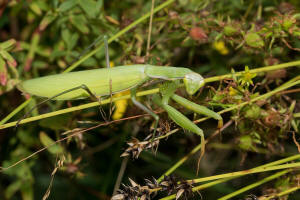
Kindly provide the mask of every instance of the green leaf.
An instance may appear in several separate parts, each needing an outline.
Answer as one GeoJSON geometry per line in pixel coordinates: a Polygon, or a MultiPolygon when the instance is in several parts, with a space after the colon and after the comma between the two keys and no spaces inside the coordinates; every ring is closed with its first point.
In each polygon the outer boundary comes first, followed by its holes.
{"type": "Polygon", "coordinates": [[[254,104],[246,106],[243,108],[245,109],[244,116],[245,118],[255,120],[260,118],[261,116],[261,112],[262,112],[260,107],[258,105],[254,104]]]}
{"type": "Polygon", "coordinates": [[[231,36],[235,35],[238,31],[235,27],[228,25],[224,27],[224,34],[227,36],[231,36]]]}
{"type": "Polygon", "coordinates": [[[8,65],[14,67],[16,67],[17,63],[13,57],[6,51],[0,51],[1,56],[6,60],[8,65]]]}
{"type": "Polygon", "coordinates": [[[47,148],[48,151],[53,154],[58,154],[63,153],[63,148],[58,144],[53,144],[56,142],[50,138],[45,132],[41,132],[39,136],[41,143],[46,147],[50,146],[51,147],[47,148]]]}
{"type": "Polygon", "coordinates": [[[5,62],[1,56],[0,59],[0,85],[4,86],[5,85],[6,85],[8,79],[7,68],[5,62]]]}
{"type": "Polygon", "coordinates": [[[35,199],[32,197],[34,197],[33,192],[33,185],[32,183],[27,181],[27,183],[26,184],[22,184],[21,188],[22,200],[31,200],[35,199]]]}
{"type": "Polygon", "coordinates": [[[67,0],[65,1],[60,5],[58,9],[60,12],[64,12],[72,8],[77,5],[78,1],[77,3],[77,0],[67,0]]]}
{"type": "Polygon", "coordinates": [[[264,46],[264,42],[262,38],[256,33],[248,33],[245,37],[246,44],[250,46],[251,47],[256,48],[260,48],[264,46]]]}
{"type": "Polygon", "coordinates": [[[36,15],[41,16],[42,15],[42,11],[39,6],[36,2],[33,2],[32,4],[31,2],[29,6],[30,8],[36,15]]]}
{"type": "Polygon", "coordinates": [[[78,15],[76,16],[72,16],[70,19],[71,23],[81,32],[85,34],[88,34],[90,31],[87,25],[87,21],[85,17],[82,15],[78,15]]]}
{"type": "Polygon", "coordinates": [[[56,14],[51,13],[53,12],[48,12],[44,17],[41,22],[39,26],[40,31],[41,30],[44,30],[47,26],[55,20],[58,15],[56,14]]]}
{"type": "Polygon", "coordinates": [[[59,115],[54,118],[47,118],[40,121],[39,124],[40,125],[43,127],[52,129],[53,130],[66,130],[69,123],[69,121],[71,118],[71,114],[68,113],[68,114],[59,115]]]}
{"type": "Polygon", "coordinates": [[[16,41],[15,39],[12,39],[8,40],[4,42],[3,41],[0,45],[0,48],[3,50],[11,50],[12,47],[13,49],[14,45],[15,47],[16,41]]]}
{"type": "Polygon", "coordinates": [[[64,29],[62,32],[62,37],[64,41],[66,44],[68,50],[72,50],[75,46],[76,45],[79,38],[79,35],[76,33],[71,34],[69,30],[68,29],[64,29]]]}
{"type": "Polygon", "coordinates": [[[12,196],[19,190],[22,185],[23,184],[21,180],[19,178],[19,180],[14,182],[8,186],[5,190],[5,196],[7,199],[11,199],[12,196]]]}
{"type": "MultiPolygon", "coordinates": [[[[77,0],[80,2],[78,2],[80,6],[84,11],[90,18],[96,18],[96,17],[99,13],[100,10],[99,3],[93,0],[77,0]]],[[[100,6],[102,6],[101,4],[100,6]]]]}
{"type": "Polygon", "coordinates": [[[98,64],[97,60],[93,57],[91,57],[86,60],[81,64],[82,66],[91,67],[96,66],[98,64]]]}

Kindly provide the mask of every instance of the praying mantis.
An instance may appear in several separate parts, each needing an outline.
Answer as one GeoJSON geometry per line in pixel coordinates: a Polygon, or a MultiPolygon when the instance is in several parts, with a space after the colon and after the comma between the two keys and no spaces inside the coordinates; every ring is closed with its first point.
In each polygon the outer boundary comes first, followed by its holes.
{"type": "Polygon", "coordinates": [[[118,93],[126,90],[130,90],[131,98],[133,104],[152,116],[155,120],[154,131],[153,135],[155,135],[159,120],[159,116],[152,111],[136,99],[136,92],[140,86],[152,79],[160,79],[165,81],[160,87],[160,93],[153,96],[153,102],[165,110],[170,118],[178,125],[185,129],[197,134],[201,137],[201,152],[200,159],[205,151],[205,139],[203,131],[189,119],[177,110],[169,105],[169,101],[172,100],[184,107],[196,113],[205,115],[219,121],[218,128],[222,127],[223,123],[222,117],[217,113],[205,107],[192,102],[174,93],[183,83],[188,94],[193,95],[205,84],[204,79],[201,75],[187,68],[180,67],[160,66],[156,66],[145,64],[141,64],[122,66],[111,68],[109,66],[109,61],[107,41],[104,40],[106,51],[106,62],[107,68],[96,69],[73,72],[63,74],[51,75],[32,79],[21,82],[18,88],[23,92],[32,95],[40,97],[45,97],[49,100],[71,100],[82,99],[90,97],[98,101],[100,97],[118,93]]]}

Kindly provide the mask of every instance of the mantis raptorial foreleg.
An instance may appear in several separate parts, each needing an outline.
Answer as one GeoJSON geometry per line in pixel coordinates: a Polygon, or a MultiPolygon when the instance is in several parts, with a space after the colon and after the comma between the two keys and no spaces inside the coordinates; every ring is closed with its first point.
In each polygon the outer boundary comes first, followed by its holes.
{"type": "MultiPolygon", "coordinates": [[[[104,35],[103,38],[105,49],[106,66],[108,68],[110,68],[110,62],[109,55],[108,44],[107,37],[108,36],[104,35]]],[[[110,119],[112,112],[112,82],[111,77],[110,75],[109,81],[108,85],[109,83],[110,97],[110,106],[109,119],[110,119]]]]}
{"type": "Polygon", "coordinates": [[[174,100],[175,101],[186,108],[193,111],[198,114],[202,114],[204,115],[215,119],[218,120],[218,128],[222,128],[223,126],[223,119],[220,114],[217,113],[211,110],[204,106],[200,105],[199,105],[184,98],[175,94],[174,93],[171,97],[173,101],[174,100]]]}
{"type": "Polygon", "coordinates": [[[201,106],[175,94],[174,94],[177,88],[179,87],[180,83],[179,81],[174,81],[172,82],[171,81],[164,83],[160,88],[161,98],[159,95],[155,95],[153,99],[154,102],[165,110],[166,110],[170,118],[177,124],[185,129],[186,129],[194,133],[195,133],[201,137],[201,153],[199,158],[198,161],[197,174],[199,167],[200,161],[204,154],[205,150],[205,140],[204,136],[203,131],[190,120],[181,113],[174,108],[168,105],[169,101],[170,98],[177,102],[188,109],[200,114],[204,114],[215,119],[219,120],[219,125],[217,126],[221,127],[223,123],[222,117],[217,113],[214,112],[203,106],[201,106]]]}

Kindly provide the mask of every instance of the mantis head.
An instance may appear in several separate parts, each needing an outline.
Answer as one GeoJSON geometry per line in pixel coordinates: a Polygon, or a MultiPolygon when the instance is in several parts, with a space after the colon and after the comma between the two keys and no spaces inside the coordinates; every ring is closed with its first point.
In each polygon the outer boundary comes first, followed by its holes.
{"type": "Polygon", "coordinates": [[[204,79],[200,74],[193,72],[186,74],[183,79],[186,90],[189,95],[192,95],[198,91],[205,83],[204,84],[204,79]]]}

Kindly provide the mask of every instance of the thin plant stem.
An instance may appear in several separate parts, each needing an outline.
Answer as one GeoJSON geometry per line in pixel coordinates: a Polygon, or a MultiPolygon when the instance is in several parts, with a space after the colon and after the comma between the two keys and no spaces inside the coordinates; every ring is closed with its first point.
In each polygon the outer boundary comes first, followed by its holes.
{"type": "Polygon", "coordinates": [[[277,198],[275,197],[279,197],[289,194],[298,190],[300,190],[300,186],[295,186],[297,187],[293,187],[286,190],[275,195],[270,196],[265,198],[264,200],[271,200],[277,198]]]}
{"type": "MultiPolygon", "coordinates": [[[[300,155],[295,155],[282,159],[268,163],[254,168],[253,169],[263,168],[273,166],[279,165],[284,163],[289,162],[300,159],[300,155]]],[[[241,177],[239,176],[235,177],[231,177],[217,180],[204,184],[197,186],[192,188],[193,192],[194,192],[208,188],[216,185],[233,179],[236,178],[241,177]]],[[[175,193],[174,195],[171,195],[161,199],[165,200],[173,199],[176,197],[175,193]]],[[[248,174],[243,174],[246,175],[248,174]]],[[[243,176],[242,174],[241,176],[243,176]]]]}
{"type": "Polygon", "coordinates": [[[188,180],[188,182],[197,183],[199,183],[209,181],[226,178],[239,176],[243,175],[247,175],[251,174],[264,172],[277,170],[284,169],[295,168],[299,168],[300,166],[300,162],[295,162],[297,163],[292,163],[279,165],[266,167],[262,167],[251,169],[241,171],[233,172],[217,175],[206,177],[200,178],[198,179],[188,180]]]}
{"type": "Polygon", "coordinates": [[[236,191],[222,197],[217,200],[227,200],[249,190],[259,186],[265,183],[275,179],[292,171],[293,170],[285,170],[278,172],[274,174],[252,184],[246,186],[236,191]]]}

